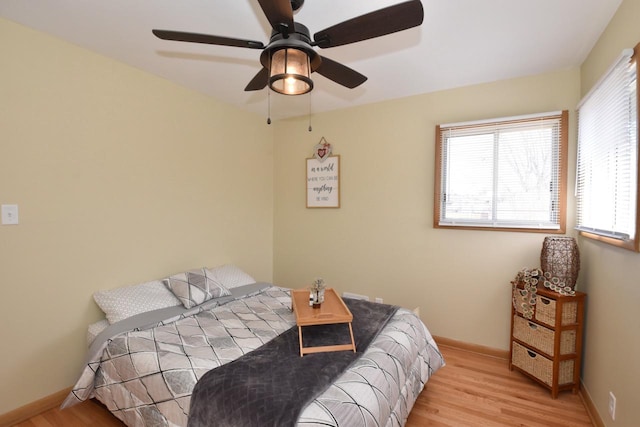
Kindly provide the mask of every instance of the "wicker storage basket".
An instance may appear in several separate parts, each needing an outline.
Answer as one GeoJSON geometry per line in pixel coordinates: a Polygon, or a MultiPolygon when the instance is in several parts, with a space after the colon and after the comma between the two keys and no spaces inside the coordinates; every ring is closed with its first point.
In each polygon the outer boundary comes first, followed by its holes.
{"type": "MultiPolygon", "coordinates": [[[[554,345],[555,331],[528,321],[518,315],[514,316],[513,337],[540,350],[550,356],[555,356],[554,351],[554,345]]],[[[565,355],[575,353],[576,345],[576,330],[566,330],[561,332],[560,345],[560,355],[565,355]]]]}
{"type": "MultiPolygon", "coordinates": [[[[556,300],[538,295],[537,298],[535,308],[535,319],[539,321],[555,327],[556,313],[556,300]]],[[[562,315],[561,325],[569,325],[577,322],[577,310],[578,306],[577,302],[569,302],[564,304],[562,315]]]]}
{"type": "MultiPolygon", "coordinates": [[[[517,367],[537,378],[549,386],[553,385],[553,362],[549,359],[513,341],[512,364],[517,367]]],[[[559,367],[559,375],[558,384],[561,385],[573,383],[574,359],[569,360],[561,361],[559,367]]]]}
{"type": "MultiPolygon", "coordinates": [[[[533,306],[535,319],[548,325],[555,327],[556,315],[556,300],[537,295],[535,305],[533,306]]],[[[573,324],[577,322],[577,316],[578,302],[565,302],[563,307],[562,320],[561,326],[573,324]]],[[[524,308],[526,305],[527,293],[519,288],[513,288],[513,294],[514,308],[517,313],[524,315],[524,308]]]]}

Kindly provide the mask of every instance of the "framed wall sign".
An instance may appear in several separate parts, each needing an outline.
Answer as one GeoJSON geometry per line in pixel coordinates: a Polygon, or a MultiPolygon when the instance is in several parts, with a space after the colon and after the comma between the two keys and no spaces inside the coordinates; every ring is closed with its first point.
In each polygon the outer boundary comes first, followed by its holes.
{"type": "Polygon", "coordinates": [[[307,208],[340,208],[340,155],[332,155],[321,161],[316,158],[306,158],[306,164],[307,208]]]}

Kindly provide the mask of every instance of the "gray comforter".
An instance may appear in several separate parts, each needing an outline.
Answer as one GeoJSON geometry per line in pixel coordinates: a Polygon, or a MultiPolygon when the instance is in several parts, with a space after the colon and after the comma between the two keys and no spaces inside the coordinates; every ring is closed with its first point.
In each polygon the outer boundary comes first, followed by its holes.
{"type": "MultiPolygon", "coordinates": [[[[258,348],[289,329],[295,324],[288,290],[267,284],[256,284],[233,290],[233,296],[208,302],[192,309],[173,307],[137,316],[112,325],[98,336],[91,347],[85,366],[78,381],[64,403],[63,408],[95,396],[128,426],[158,426],[183,427],[187,425],[191,397],[195,384],[206,372],[230,362],[258,348]]],[[[415,400],[428,379],[444,363],[439,350],[423,323],[411,311],[399,309],[361,357],[303,409],[298,419],[297,426],[402,426],[415,400]]]]}

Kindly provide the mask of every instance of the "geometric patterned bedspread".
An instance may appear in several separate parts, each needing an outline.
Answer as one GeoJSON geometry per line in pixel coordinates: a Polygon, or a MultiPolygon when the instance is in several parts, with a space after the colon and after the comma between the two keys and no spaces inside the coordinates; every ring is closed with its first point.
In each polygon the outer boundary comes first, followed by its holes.
{"type": "MultiPolygon", "coordinates": [[[[195,384],[204,373],[255,349],[295,325],[288,289],[271,286],[260,291],[213,307],[205,306],[192,309],[144,328],[138,327],[105,340],[103,345],[98,344],[94,356],[89,358],[80,378],[62,407],[66,407],[94,396],[129,427],[186,427],[191,394],[195,384]]],[[[301,412],[297,425],[311,427],[344,426],[403,426],[417,397],[432,374],[444,364],[442,356],[426,327],[411,311],[400,309],[357,361],[301,412]]]]}

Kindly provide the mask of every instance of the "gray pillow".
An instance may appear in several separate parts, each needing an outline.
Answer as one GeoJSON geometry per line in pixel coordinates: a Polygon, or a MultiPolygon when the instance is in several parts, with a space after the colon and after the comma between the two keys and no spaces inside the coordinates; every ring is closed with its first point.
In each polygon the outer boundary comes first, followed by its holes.
{"type": "Polygon", "coordinates": [[[191,308],[204,302],[216,298],[231,295],[231,293],[226,287],[209,275],[205,269],[201,268],[173,275],[163,280],[164,283],[186,308],[191,308]]]}

